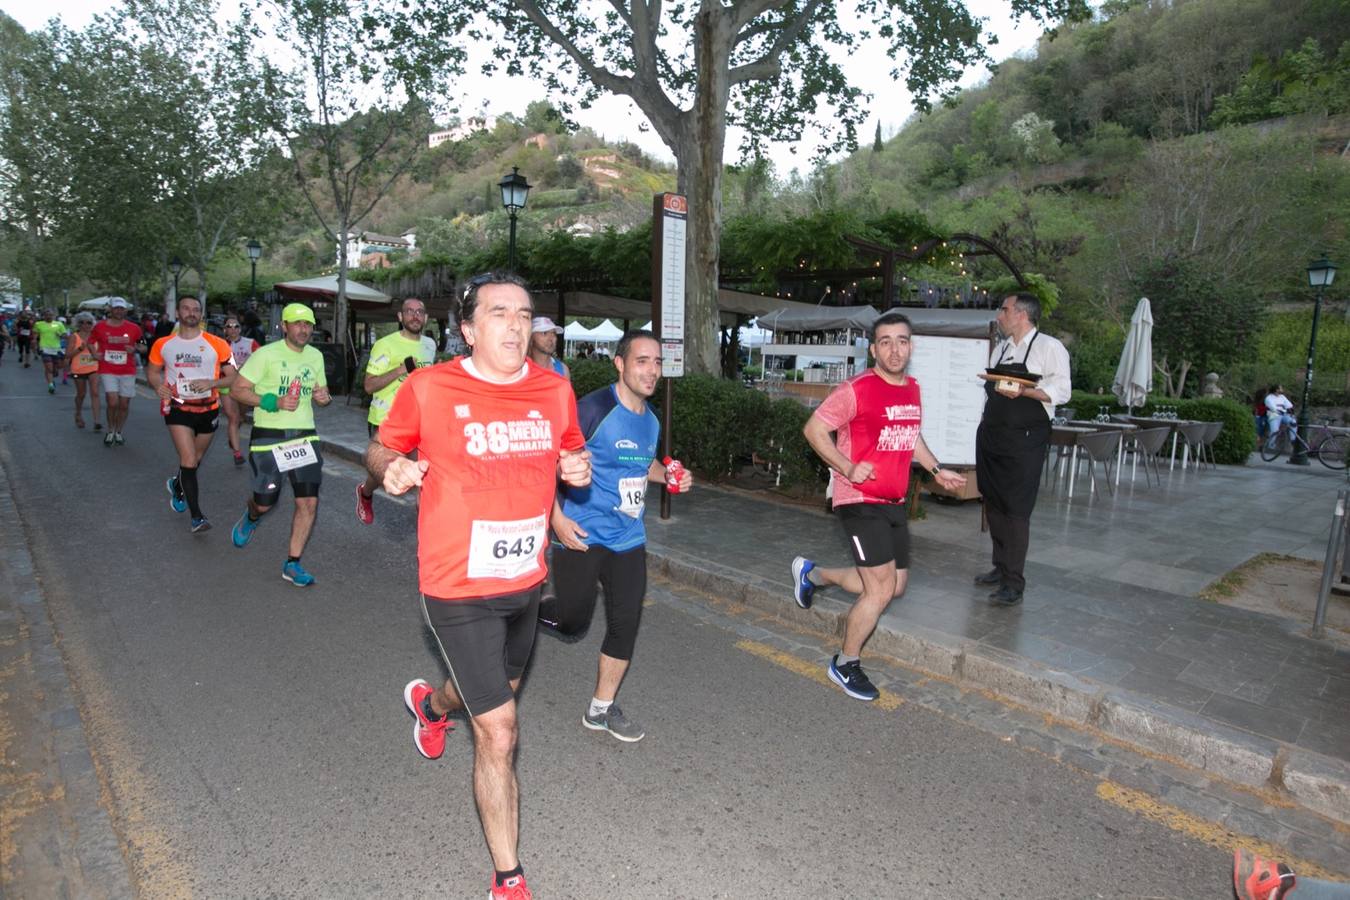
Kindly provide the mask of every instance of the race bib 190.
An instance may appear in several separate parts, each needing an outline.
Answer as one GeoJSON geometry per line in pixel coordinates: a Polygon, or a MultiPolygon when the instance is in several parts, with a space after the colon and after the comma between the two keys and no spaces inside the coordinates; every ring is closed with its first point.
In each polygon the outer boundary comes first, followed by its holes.
{"type": "Polygon", "coordinates": [[[513,521],[493,521],[477,520],[472,523],[467,574],[469,578],[488,578],[511,579],[539,570],[539,554],[544,545],[546,530],[546,520],[544,514],[533,518],[513,521]]]}
{"type": "Polygon", "coordinates": [[[280,445],[271,449],[279,471],[284,472],[302,467],[317,462],[317,458],[310,441],[304,440],[280,445]]]}

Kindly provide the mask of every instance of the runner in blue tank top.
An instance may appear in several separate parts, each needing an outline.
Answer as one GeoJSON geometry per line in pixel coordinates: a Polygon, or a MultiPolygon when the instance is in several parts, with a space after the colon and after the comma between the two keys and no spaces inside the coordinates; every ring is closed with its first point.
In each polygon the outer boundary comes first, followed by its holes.
{"type": "Polygon", "coordinates": [[[558,326],[548,317],[539,316],[533,318],[528,356],[531,361],[570,380],[570,372],[567,366],[556,356],[557,336],[563,333],[563,328],[558,326]]]}
{"type": "MultiPolygon", "coordinates": [[[[564,638],[579,638],[590,627],[599,585],[604,585],[607,628],[601,651],[596,690],[582,723],[589,729],[607,731],[620,740],[634,742],[646,736],[643,728],[625,715],[614,701],[633,654],[646,585],[645,494],[648,482],[664,483],[667,469],[656,458],[660,424],[647,402],[654,392],[661,370],[660,345],[649,331],[631,331],[619,342],[614,361],[620,377],[617,383],[588,394],[578,402],[578,419],[592,459],[592,482],[587,488],[564,488],[555,504],[551,523],[555,535],[552,570],[557,597],[540,603],[540,622],[564,638]]],[[[689,490],[693,477],[686,471],[680,483],[680,492],[689,490]]]]}

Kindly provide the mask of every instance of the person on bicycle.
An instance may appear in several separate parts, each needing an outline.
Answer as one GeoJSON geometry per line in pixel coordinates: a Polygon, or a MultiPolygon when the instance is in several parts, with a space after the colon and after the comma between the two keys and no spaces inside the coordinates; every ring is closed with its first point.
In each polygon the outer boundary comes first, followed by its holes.
{"type": "Polygon", "coordinates": [[[1276,441],[1281,427],[1287,425],[1292,429],[1298,422],[1292,414],[1293,404],[1285,394],[1282,385],[1272,385],[1264,401],[1269,425],[1270,442],[1276,441]]]}

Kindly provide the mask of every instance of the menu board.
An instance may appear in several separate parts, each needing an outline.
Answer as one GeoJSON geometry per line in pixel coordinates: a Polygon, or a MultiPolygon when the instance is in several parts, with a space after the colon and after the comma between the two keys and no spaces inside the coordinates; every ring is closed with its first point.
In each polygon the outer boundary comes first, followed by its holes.
{"type": "Polygon", "coordinates": [[[986,398],[983,380],[977,376],[987,368],[990,349],[988,339],[979,338],[945,337],[917,334],[913,338],[913,349],[907,373],[920,384],[923,410],[922,434],[925,442],[941,464],[948,466],[973,466],[975,462],[975,438],[986,398]]]}

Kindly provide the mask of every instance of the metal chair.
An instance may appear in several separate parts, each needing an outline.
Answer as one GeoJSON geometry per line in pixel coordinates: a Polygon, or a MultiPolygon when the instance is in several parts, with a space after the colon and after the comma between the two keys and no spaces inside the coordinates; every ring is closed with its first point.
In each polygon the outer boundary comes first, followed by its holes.
{"type": "Polygon", "coordinates": [[[1114,494],[1111,465],[1120,443],[1120,434],[1116,431],[1104,431],[1079,435],[1077,444],[1087,461],[1091,480],[1091,491],[1096,492],[1095,468],[1099,461],[1103,465],[1106,485],[1110,494],[1114,494]]]}
{"type": "Polygon", "coordinates": [[[1197,470],[1200,466],[1202,449],[1204,438],[1208,431],[1210,423],[1200,422],[1190,422],[1177,425],[1177,431],[1185,445],[1189,454],[1193,454],[1197,470]]]}
{"type": "Polygon", "coordinates": [[[1221,422],[1206,423],[1206,430],[1197,448],[1197,466],[1202,461],[1207,463],[1210,468],[1218,468],[1213,458],[1213,445],[1223,429],[1225,423],[1221,422]]]}
{"type": "Polygon", "coordinates": [[[1151,465],[1153,474],[1160,486],[1161,479],[1158,463],[1159,456],[1173,430],[1168,426],[1154,428],[1141,429],[1130,434],[1127,438],[1126,452],[1134,455],[1136,460],[1142,456],[1146,475],[1146,485],[1149,484],[1149,470],[1151,465]]]}

